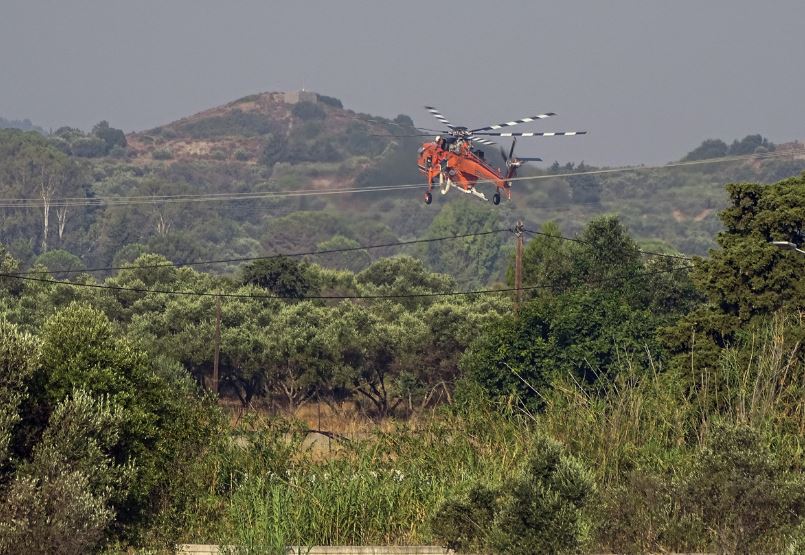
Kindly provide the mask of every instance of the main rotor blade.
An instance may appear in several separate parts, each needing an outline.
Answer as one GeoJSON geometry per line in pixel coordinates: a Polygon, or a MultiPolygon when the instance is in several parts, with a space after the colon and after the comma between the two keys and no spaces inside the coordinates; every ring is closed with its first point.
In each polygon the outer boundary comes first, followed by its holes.
{"type": "Polygon", "coordinates": [[[558,114],[550,112],[548,113],[531,116],[516,120],[510,121],[470,130],[470,132],[484,131],[491,130],[495,130],[503,128],[531,122],[557,115],[558,114]]]}
{"type": "Polygon", "coordinates": [[[516,137],[513,137],[512,143],[507,157],[506,160],[511,160],[513,157],[513,153],[515,148],[516,142],[516,137]]]}
{"type": "Polygon", "coordinates": [[[537,157],[517,157],[516,160],[522,162],[534,162],[543,161],[541,158],[537,157]]]}
{"type": "Polygon", "coordinates": [[[508,132],[500,133],[493,133],[483,132],[477,133],[477,135],[490,136],[515,137],[556,136],[570,136],[587,134],[587,131],[567,131],[565,132],[534,132],[512,133],[508,132]]]}
{"type": "Polygon", "coordinates": [[[479,138],[479,137],[470,136],[467,137],[471,140],[485,145],[494,146],[497,144],[493,142],[488,140],[479,138]]]}
{"type": "Polygon", "coordinates": [[[439,135],[450,134],[450,131],[437,131],[439,132],[431,133],[409,134],[367,134],[367,136],[378,137],[397,138],[420,137],[434,137],[434,135],[439,135]]]}
{"type": "Polygon", "coordinates": [[[456,128],[447,120],[445,116],[440,113],[435,107],[425,106],[425,109],[429,111],[435,118],[445,125],[451,129],[451,130],[456,128]]]}

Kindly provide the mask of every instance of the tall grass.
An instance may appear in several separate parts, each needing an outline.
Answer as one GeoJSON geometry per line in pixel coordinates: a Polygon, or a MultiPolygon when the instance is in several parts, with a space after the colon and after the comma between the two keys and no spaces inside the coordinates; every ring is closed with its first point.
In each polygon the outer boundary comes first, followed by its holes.
{"type": "MultiPolygon", "coordinates": [[[[409,424],[400,423],[385,431],[376,431],[364,439],[349,442],[327,459],[302,449],[301,437],[288,430],[251,431],[249,441],[235,442],[230,453],[230,467],[226,479],[230,502],[220,542],[267,549],[282,545],[406,544],[428,542],[431,538],[428,522],[444,499],[463,493],[475,483],[499,485],[520,467],[528,450],[532,431],[523,418],[506,418],[488,406],[459,415],[444,411],[409,424]],[[290,445],[297,449],[292,453],[284,450],[290,445]]],[[[256,429],[269,423],[257,420],[253,424],[256,429]]]]}
{"type": "Polygon", "coordinates": [[[803,333],[801,316],[779,316],[732,348],[724,350],[720,369],[702,375],[697,384],[686,382],[683,374],[652,364],[644,368],[623,354],[616,377],[591,389],[566,376],[554,380],[551,392],[544,392],[545,410],[537,415],[526,412],[516,398],[495,405],[470,394],[465,402],[404,423],[387,423],[350,441],[336,442],[332,452],[323,453],[306,447],[303,426],[288,420],[251,415],[233,431],[216,464],[208,505],[219,507],[216,519],[197,524],[193,529],[210,529],[206,541],[240,546],[247,552],[275,552],[285,545],[404,544],[433,542],[429,523],[444,500],[463,496],[476,483],[495,489],[522,470],[537,432],[557,438],[593,471],[602,494],[596,509],[599,548],[632,551],[712,549],[712,530],[684,503],[684,481],[717,421],[751,426],[762,431],[793,472],[802,472],[805,429],[805,367],[798,338],[803,333]]]}

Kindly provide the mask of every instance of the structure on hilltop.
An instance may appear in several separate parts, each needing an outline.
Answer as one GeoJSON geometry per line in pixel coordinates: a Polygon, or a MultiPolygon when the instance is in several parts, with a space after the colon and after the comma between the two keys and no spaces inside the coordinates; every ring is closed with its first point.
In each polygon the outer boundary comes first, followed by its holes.
{"type": "Polygon", "coordinates": [[[284,102],[288,104],[296,104],[300,102],[310,102],[315,103],[319,101],[319,96],[317,93],[310,91],[306,91],[303,89],[298,91],[289,91],[284,93],[283,98],[284,102]]]}

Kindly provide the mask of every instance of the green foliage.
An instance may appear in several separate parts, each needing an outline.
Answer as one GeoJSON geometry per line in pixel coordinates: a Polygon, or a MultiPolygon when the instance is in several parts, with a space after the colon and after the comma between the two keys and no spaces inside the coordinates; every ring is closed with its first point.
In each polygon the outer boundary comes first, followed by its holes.
{"type": "Polygon", "coordinates": [[[78,271],[84,270],[86,267],[81,259],[68,251],[62,250],[52,250],[37,257],[34,264],[44,266],[51,274],[54,278],[62,280],[68,279],[78,271]]]}
{"type": "Polygon", "coordinates": [[[155,160],[169,160],[173,158],[173,153],[168,149],[163,148],[161,149],[157,149],[152,152],[152,158],[155,160]]]}
{"type": "Polygon", "coordinates": [[[426,415],[416,425],[400,423],[386,432],[377,430],[350,441],[333,441],[331,456],[321,457],[320,452],[305,450],[299,426],[289,426],[276,419],[253,418],[236,430],[230,446],[222,456],[223,465],[219,471],[221,491],[227,492],[229,502],[222,519],[223,529],[215,539],[220,543],[272,546],[281,538],[291,545],[361,545],[434,543],[428,524],[430,517],[445,498],[458,497],[469,482],[484,482],[495,488],[519,469],[531,435],[528,425],[523,419],[509,420],[480,403],[471,411],[433,417],[426,415]]]}
{"type": "MultiPolygon", "coordinates": [[[[600,204],[601,191],[602,187],[597,177],[589,174],[573,175],[566,177],[570,188],[571,198],[574,203],[592,205],[596,205],[600,204]]],[[[588,169],[582,161],[575,170],[575,172],[584,172],[588,169]]]]}
{"type": "MultiPolygon", "coordinates": [[[[458,282],[473,285],[486,283],[498,277],[502,243],[509,238],[501,232],[492,234],[462,238],[441,243],[428,244],[423,249],[423,259],[430,267],[452,275],[458,282]]],[[[426,237],[433,237],[459,235],[481,232],[490,232],[502,227],[499,213],[488,209],[473,199],[462,199],[449,202],[435,218],[426,233],[426,237]]]]}
{"type": "Polygon", "coordinates": [[[595,495],[595,485],[591,474],[580,461],[564,453],[560,445],[552,440],[537,436],[534,451],[521,475],[509,481],[497,490],[491,490],[481,485],[471,489],[466,501],[448,501],[436,513],[433,524],[434,534],[450,548],[463,552],[487,552],[513,554],[552,553],[574,553],[584,548],[589,540],[590,523],[585,511],[595,495]]]}
{"type": "Polygon", "coordinates": [[[107,121],[103,120],[94,126],[91,133],[102,140],[106,146],[105,150],[107,154],[115,147],[125,148],[127,145],[127,141],[124,133],[122,130],[110,127],[107,121]]]}
{"type": "Polygon", "coordinates": [[[151,366],[145,352],[139,350],[126,338],[120,337],[118,328],[97,310],[85,305],[73,304],[52,316],[44,325],[40,367],[34,375],[30,397],[24,405],[26,433],[21,448],[30,443],[46,425],[58,405],[74,390],[81,389],[94,397],[102,397],[116,410],[122,411],[119,434],[106,453],[119,465],[132,465],[135,478],[122,489],[115,490],[113,497],[118,522],[125,524],[142,523],[155,516],[155,507],[171,507],[170,497],[177,495],[172,486],[178,478],[175,472],[208,442],[212,421],[200,410],[201,402],[190,384],[174,375],[175,370],[160,370],[151,366]]]}
{"type": "Polygon", "coordinates": [[[409,299],[405,299],[407,295],[450,292],[454,287],[454,280],[449,275],[430,273],[421,260],[408,256],[397,256],[389,258],[385,258],[375,262],[356,276],[357,282],[366,287],[368,293],[376,295],[392,295],[399,296],[399,302],[411,305],[426,302],[428,297],[409,299]]]}
{"type": "Polygon", "coordinates": [[[324,95],[318,95],[318,100],[322,103],[335,108],[339,109],[343,109],[343,105],[341,101],[337,98],[324,95]]]}
{"type": "Polygon", "coordinates": [[[706,139],[697,147],[688,153],[682,160],[685,161],[691,161],[724,157],[728,155],[729,147],[725,142],[719,139],[706,139]]]}
{"type": "Polygon", "coordinates": [[[21,553],[83,553],[96,548],[115,515],[111,501],[125,492],[131,469],[116,465],[107,453],[116,442],[122,422],[121,410],[104,400],[97,401],[84,391],[79,390],[57,405],[41,438],[35,447],[31,460],[19,469],[0,506],[0,551],[21,553]]]}
{"type": "Polygon", "coordinates": [[[739,141],[737,140],[733,141],[729,149],[729,154],[733,156],[773,151],[775,150],[775,145],[759,134],[752,135],[748,135],[739,141]]]}
{"type": "Polygon", "coordinates": [[[326,118],[326,113],[323,108],[314,102],[304,101],[300,101],[294,105],[291,111],[292,115],[295,117],[305,121],[318,120],[322,120],[326,118]]]}
{"type": "Polygon", "coordinates": [[[522,308],[518,317],[504,319],[499,327],[480,337],[467,351],[462,360],[462,367],[468,377],[481,385],[492,397],[505,397],[514,393],[532,408],[543,406],[543,396],[556,376],[570,376],[591,384],[603,376],[612,376],[621,371],[623,356],[634,356],[648,366],[650,353],[661,355],[657,335],[659,328],[687,310],[698,297],[687,282],[686,273],[669,262],[644,262],[636,245],[617,218],[603,217],[590,222],[573,244],[555,239],[558,229],[553,225],[544,226],[542,234],[530,241],[524,253],[523,273],[525,286],[534,287],[534,298],[522,308]]]}
{"type": "Polygon", "coordinates": [[[739,140],[735,139],[729,147],[724,141],[717,139],[709,139],[705,140],[696,148],[688,153],[682,160],[685,161],[691,161],[716,158],[728,156],[740,156],[757,153],[769,152],[775,150],[775,145],[759,134],[750,134],[739,140]]]}
{"type": "Polygon", "coordinates": [[[307,263],[298,261],[297,259],[281,256],[254,261],[244,267],[242,280],[243,284],[250,284],[262,287],[283,298],[301,298],[315,292],[317,287],[307,263]]]}
{"type": "Polygon", "coordinates": [[[805,257],[795,252],[785,251],[768,243],[773,240],[799,241],[799,235],[805,226],[805,178],[788,179],[773,185],[737,184],[727,186],[732,204],[720,214],[725,230],[717,238],[720,248],[712,251],[710,257],[698,262],[692,275],[695,284],[706,295],[708,303],[699,307],[666,332],[664,339],[671,351],[677,354],[676,365],[689,368],[696,374],[715,365],[719,349],[733,342],[739,329],[766,317],[779,309],[799,310],[805,307],[805,257]]]}
{"type": "Polygon", "coordinates": [[[224,115],[207,117],[183,123],[176,125],[176,131],[190,136],[195,139],[201,139],[225,136],[244,136],[249,137],[262,135],[277,132],[277,126],[273,120],[261,113],[250,111],[245,111],[235,108],[224,115]]]}
{"type": "Polygon", "coordinates": [[[721,552],[748,554],[768,550],[768,540],[783,530],[796,526],[802,520],[805,507],[805,481],[801,473],[792,473],[787,462],[771,449],[769,438],[747,426],[718,425],[714,427],[708,442],[694,460],[692,471],[685,484],[686,495],[691,510],[697,514],[711,533],[714,546],[721,552]]]}
{"type": "Polygon", "coordinates": [[[17,129],[23,131],[35,131],[44,135],[45,131],[42,127],[35,125],[27,118],[20,120],[10,120],[0,116],[0,129],[17,129]]]}
{"type": "Polygon", "coordinates": [[[13,429],[20,421],[19,406],[27,396],[27,380],[34,371],[38,363],[39,355],[39,342],[31,335],[22,331],[18,327],[4,319],[0,319],[0,478],[0,482],[5,481],[3,469],[8,459],[13,429]]]}
{"type": "Polygon", "coordinates": [[[351,251],[319,255],[319,263],[323,266],[340,269],[349,270],[353,272],[358,272],[366,268],[371,262],[371,256],[367,250],[360,249],[360,244],[356,240],[348,238],[342,235],[335,235],[330,239],[322,242],[317,245],[316,250],[321,251],[347,249],[356,249],[351,251]]]}
{"type": "Polygon", "coordinates": [[[90,136],[92,137],[84,137],[75,139],[71,144],[71,151],[74,156],[89,158],[104,156],[107,152],[107,143],[99,137],[90,136]]]}
{"type": "Polygon", "coordinates": [[[264,146],[259,160],[266,166],[270,168],[277,162],[284,159],[286,153],[287,141],[284,135],[276,133],[269,133],[264,136],[264,146]]]}

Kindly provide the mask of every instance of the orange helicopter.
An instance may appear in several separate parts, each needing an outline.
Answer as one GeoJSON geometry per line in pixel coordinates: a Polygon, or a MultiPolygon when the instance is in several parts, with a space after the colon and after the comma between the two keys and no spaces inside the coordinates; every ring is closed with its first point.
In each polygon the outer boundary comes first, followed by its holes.
{"type": "Polygon", "coordinates": [[[476,185],[479,180],[493,184],[496,190],[492,198],[494,204],[499,205],[503,191],[511,198],[511,180],[516,174],[517,170],[523,163],[531,161],[541,161],[541,158],[514,158],[514,150],[517,137],[556,136],[585,135],[587,131],[551,132],[527,132],[515,133],[494,131],[499,129],[540,120],[557,115],[551,112],[502,123],[474,129],[452,125],[435,107],[425,106],[427,110],[449,129],[440,132],[432,142],[424,143],[418,150],[418,164],[420,171],[426,175],[428,180],[428,189],[425,194],[425,204],[431,204],[433,187],[437,182],[442,195],[447,194],[452,187],[486,201],[487,199],[484,193],[476,189],[476,185]],[[512,137],[512,144],[508,153],[501,147],[500,152],[507,166],[505,174],[489,165],[485,160],[484,151],[473,147],[473,142],[488,145],[496,145],[482,136],[512,137]]]}

